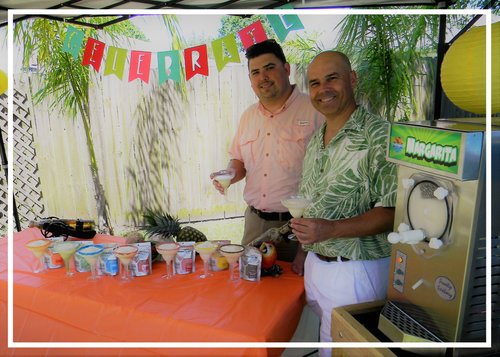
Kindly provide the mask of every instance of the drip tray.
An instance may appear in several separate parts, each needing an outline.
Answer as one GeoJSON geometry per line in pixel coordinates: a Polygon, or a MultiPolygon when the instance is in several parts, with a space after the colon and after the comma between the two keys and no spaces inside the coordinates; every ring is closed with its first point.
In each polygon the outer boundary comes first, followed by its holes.
{"type": "MultiPolygon", "coordinates": [[[[388,300],[381,311],[378,328],[393,341],[404,342],[444,342],[437,335],[416,320],[425,321],[427,316],[413,306],[405,304],[400,304],[388,300]]],[[[426,325],[431,325],[430,322],[426,325]]]]}

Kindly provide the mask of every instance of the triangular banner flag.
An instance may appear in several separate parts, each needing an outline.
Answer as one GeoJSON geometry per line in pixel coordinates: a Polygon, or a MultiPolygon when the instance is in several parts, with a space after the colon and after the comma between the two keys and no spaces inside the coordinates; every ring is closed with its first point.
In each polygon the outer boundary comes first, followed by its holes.
{"type": "Polygon", "coordinates": [[[175,51],[165,51],[157,53],[158,68],[159,76],[159,85],[163,84],[167,79],[171,79],[176,82],[180,82],[180,58],[179,51],[173,50],[175,51]]]}
{"type": "Polygon", "coordinates": [[[238,48],[234,34],[230,34],[226,36],[213,41],[212,44],[212,48],[214,55],[216,63],[217,68],[219,72],[230,62],[236,63],[240,63],[238,48]]]}
{"type": "Polygon", "coordinates": [[[184,50],[184,55],[186,70],[186,80],[188,80],[198,73],[207,77],[209,73],[208,60],[208,53],[206,44],[190,48],[184,50]]]}
{"type": "Polygon", "coordinates": [[[108,75],[113,74],[118,78],[122,80],[124,71],[128,50],[111,46],[108,49],[107,56],[105,64],[104,75],[108,75]]]}
{"type": "Polygon", "coordinates": [[[254,23],[244,28],[238,32],[239,37],[242,42],[244,48],[246,49],[252,45],[266,40],[268,39],[267,35],[263,26],[260,20],[259,20],[254,23]]]}
{"type": "Polygon", "coordinates": [[[143,82],[148,83],[149,79],[151,59],[151,52],[139,51],[135,51],[131,51],[130,65],[129,76],[128,81],[130,82],[138,78],[142,80],[143,82]]]}
{"type": "Polygon", "coordinates": [[[84,38],[84,32],[72,26],[69,26],[63,43],[62,51],[70,53],[74,59],[78,59],[79,50],[81,49],[84,38]]]}
{"type": "Polygon", "coordinates": [[[280,15],[267,15],[267,18],[278,37],[278,39],[282,42],[285,40],[289,32],[297,30],[304,29],[304,27],[301,21],[297,15],[293,14],[284,14],[280,15]]]}
{"type": "Polygon", "coordinates": [[[84,53],[82,61],[82,65],[90,65],[94,68],[96,72],[99,72],[103,56],[104,55],[105,43],[89,37],[87,41],[86,47],[84,53]]]}

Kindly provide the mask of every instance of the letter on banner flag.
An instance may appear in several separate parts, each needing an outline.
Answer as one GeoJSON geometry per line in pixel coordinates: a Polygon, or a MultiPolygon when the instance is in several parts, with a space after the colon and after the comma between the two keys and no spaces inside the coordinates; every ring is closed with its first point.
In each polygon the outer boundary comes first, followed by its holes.
{"type": "Polygon", "coordinates": [[[179,51],[175,50],[173,51],[166,51],[157,53],[158,68],[159,76],[159,85],[163,84],[167,79],[171,79],[176,82],[180,82],[180,58],[179,51]]]}
{"type": "Polygon", "coordinates": [[[86,45],[82,61],[82,65],[90,65],[94,68],[96,72],[100,72],[99,71],[103,56],[105,47],[105,43],[89,37],[86,45]]]}
{"type": "Polygon", "coordinates": [[[220,72],[225,66],[228,62],[240,63],[238,48],[234,34],[230,34],[222,38],[217,39],[212,42],[212,48],[214,55],[218,71],[220,72]]]}
{"type": "Polygon", "coordinates": [[[185,48],[184,55],[186,70],[186,80],[188,80],[197,74],[208,76],[209,72],[208,63],[208,54],[206,45],[202,45],[186,49],[185,48]]]}
{"type": "Polygon", "coordinates": [[[260,20],[244,28],[238,32],[241,41],[245,49],[256,43],[258,43],[267,40],[268,38],[264,28],[260,20]]]}
{"type": "Polygon", "coordinates": [[[151,52],[139,51],[131,51],[130,65],[129,78],[128,80],[129,82],[138,78],[142,80],[143,82],[148,83],[149,79],[151,59],[151,52]]]}
{"type": "Polygon", "coordinates": [[[285,40],[289,32],[296,30],[304,29],[304,27],[298,16],[294,14],[284,14],[280,15],[267,15],[267,18],[278,37],[281,43],[285,40]]]}
{"type": "Polygon", "coordinates": [[[123,78],[124,69],[127,56],[127,50],[125,49],[109,46],[105,65],[104,74],[105,75],[115,74],[119,80],[123,78]]]}
{"type": "Polygon", "coordinates": [[[78,59],[79,50],[81,49],[84,38],[84,32],[72,26],[69,26],[66,34],[62,48],[62,51],[70,53],[74,59],[78,59]]]}

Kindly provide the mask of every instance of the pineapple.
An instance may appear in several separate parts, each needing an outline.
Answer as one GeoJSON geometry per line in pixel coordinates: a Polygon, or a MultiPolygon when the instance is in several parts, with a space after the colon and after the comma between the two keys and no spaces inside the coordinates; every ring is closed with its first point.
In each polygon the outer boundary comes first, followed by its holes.
{"type": "Polygon", "coordinates": [[[146,226],[143,227],[146,232],[146,236],[152,241],[159,240],[173,240],[174,238],[178,242],[191,241],[198,242],[207,240],[206,236],[200,231],[192,227],[188,226],[181,227],[178,218],[174,217],[167,213],[159,213],[148,209],[143,216],[146,222],[146,226]]]}
{"type": "Polygon", "coordinates": [[[194,228],[189,226],[186,226],[182,228],[177,236],[177,242],[192,241],[198,242],[205,241],[207,240],[206,236],[200,231],[194,228]]]}

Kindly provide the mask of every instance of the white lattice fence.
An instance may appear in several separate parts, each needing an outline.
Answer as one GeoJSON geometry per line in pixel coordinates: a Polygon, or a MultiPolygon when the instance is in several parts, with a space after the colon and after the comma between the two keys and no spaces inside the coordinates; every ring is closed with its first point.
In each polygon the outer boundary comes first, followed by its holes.
{"type": "MultiPolygon", "coordinates": [[[[40,179],[38,175],[38,165],[36,161],[36,151],[34,147],[34,141],[32,129],[32,121],[30,108],[31,102],[28,95],[15,90],[13,101],[14,112],[13,119],[14,155],[14,165],[9,161],[9,169],[14,171],[14,193],[17,206],[18,215],[22,228],[26,228],[30,220],[37,219],[44,216],[45,209],[42,200],[42,194],[40,190],[40,179]]],[[[0,209],[0,221],[2,233],[6,233],[7,219],[7,181],[3,172],[0,181],[0,192],[1,196],[0,209]]],[[[4,141],[5,148],[7,151],[7,96],[2,96],[0,105],[1,111],[2,136],[4,141]]]]}
{"type": "MultiPolygon", "coordinates": [[[[3,168],[0,172],[0,235],[4,235],[6,233],[7,229],[6,229],[8,221],[7,220],[7,212],[8,208],[7,201],[7,182],[3,168]]],[[[0,95],[0,127],[2,139],[5,143],[0,143],[0,144],[4,145],[5,150],[7,150],[6,144],[7,142],[7,96],[3,95],[0,95]]]]}
{"type": "Polygon", "coordinates": [[[15,90],[13,102],[14,110],[13,120],[14,148],[14,189],[19,217],[22,227],[25,228],[30,220],[37,219],[44,216],[45,210],[42,200],[42,194],[40,184],[40,178],[38,174],[38,164],[36,158],[36,151],[34,146],[33,129],[33,122],[31,112],[31,100],[27,94],[15,90]]]}

